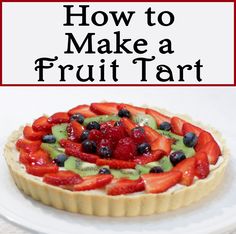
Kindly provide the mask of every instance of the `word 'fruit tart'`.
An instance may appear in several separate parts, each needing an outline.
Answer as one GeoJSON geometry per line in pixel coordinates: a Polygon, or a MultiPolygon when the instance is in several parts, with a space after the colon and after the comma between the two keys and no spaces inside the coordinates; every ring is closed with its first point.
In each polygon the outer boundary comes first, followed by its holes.
{"type": "Polygon", "coordinates": [[[206,195],[218,185],[223,176],[228,159],[226,151],[220,139],[216,140],[217,134],[215,130],[209,131],[198,124],[190,123],[188,119],[175,116],[168,116],[162,111],[125,104],[109,103],[93,103],[89,105],[80,105],[66,112],[59,112],[49,116],[42,116],[35,120],[32,125],[28,125],[12,134],[5,148],[5,155],[11,174],[18,188],[35,199],[59,209],[86,214],[104,216],[130,216],[147,215],[172,210],[188,205],[206,195]]]}

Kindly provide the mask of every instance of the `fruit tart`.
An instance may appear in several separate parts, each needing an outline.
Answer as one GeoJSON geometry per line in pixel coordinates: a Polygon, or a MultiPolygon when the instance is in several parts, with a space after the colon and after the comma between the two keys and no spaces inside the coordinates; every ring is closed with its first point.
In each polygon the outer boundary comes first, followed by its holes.
{"type": "Polygon", "coordinates": [[[139,107],[128,104],[103,102],[86,105],[80,105],[66,112],[58,112],[50,116],[41,116],[31,124],[23,127],[11,135],[5,148],[5,157],[12,176],[18,188],[34,199],[51,206],[68,211],[91,215],[104,216],[133,216],[148,215],[176,209],[190,204],[209,194],[222,180],[228,160],[228,152],[218,132],[193,121],[186,117],[170,114],[163,110],[145,107],[139,107]]]}

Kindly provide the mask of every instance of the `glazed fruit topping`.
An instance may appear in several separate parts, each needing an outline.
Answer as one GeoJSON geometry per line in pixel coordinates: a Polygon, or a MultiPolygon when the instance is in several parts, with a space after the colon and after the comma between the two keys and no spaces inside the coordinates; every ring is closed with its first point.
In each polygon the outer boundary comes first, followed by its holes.
{"type": "Polygon", "coordinates": [[[185,154],[181,151],[176,151],[170,154],[170,160],[173,165],[174,166],[175,166],[179,163],[185,159],[186,159],[186,158],[185,154]]]}
{"type": "Polygon", "coordinates": [[[185,133],[183,140],[183,144],[184,142],[185,146],[189,147],[193,147],[197,144],[198,138],[195,133],[191,132],[190,132],[186,134],[185,133]]]}
{"type": "Polygon", "coordinates": [[[66,185],[73,185],[78,184],[82,182],[82,178],[77,174],[70,171],[59,171],[55,173],[52,173],[44,175],[43,180],[44,182],[48,184],[57,186],[66,185]]]}
{"type": "Polygon", "coordinates": [[[155,110],[124,104],[120,104],[112,103],[94,103],[90,105],[80,105],[66,112],[58,112],[49,117],[43,116],[35,120],[31,126],[25,126],[23,133],[24,138],[16,141],[16,147],[20,152],[19,161],[25,165],[27,173],[42,177],[44,182],[53,185],[74,191],[81,191],[105,188],[108,195],[118,195],[144,191],[151,193],[162,193],[178,183],[189,187],[194,181],[195,176],[199,179],[205,179],[210,173],[210,164],[216,164],[221,153],[221,149],[210,133],[177,117],[169,117],[155,110]],[[70,171],[65,171],[60,168],[63,167],[70,171]]]}

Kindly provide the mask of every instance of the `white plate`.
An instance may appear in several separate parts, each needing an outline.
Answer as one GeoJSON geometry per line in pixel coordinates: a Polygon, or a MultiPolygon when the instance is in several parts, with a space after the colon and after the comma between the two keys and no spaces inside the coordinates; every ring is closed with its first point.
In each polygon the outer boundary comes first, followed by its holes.
{"type": "Polygon", "coordinates": [[[231,160],[231,164],[228,169],[224,182],[218,188],[218,189],[199,202],[188,207],[172,212],[165,214],[142,217],[134,218],[102,218],[69,213],[45,206],[38,202],[33,200],[18,190],[10,176],[5,162],[3,156],[0,159],[0,182],[1,186],[0,203],[0,213],[9,220],[17,224],[42,233],[52,233],[63,234],[61,233],[73,234],[77,233],[84,234],[92,233],[95,234],[126,233],[144,233],[142,232],[155,233],[221,233],[224,231],[232,229],[236,222],[236,185],[235,181],[236,173],[236,167],[231,165],[236,165],[235,159],[231,160]]]}

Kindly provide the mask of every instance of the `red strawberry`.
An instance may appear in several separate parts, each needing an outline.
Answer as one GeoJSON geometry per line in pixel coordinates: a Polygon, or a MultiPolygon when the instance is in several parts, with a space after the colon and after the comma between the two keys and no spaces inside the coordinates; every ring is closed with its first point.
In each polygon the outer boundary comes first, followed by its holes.
{"type": "Polygon", "coordinates": [[[143,178],[145,185],[145,190],[149,193],[159,193],[164,192],[170,188],[171,187],[175,185],[181,180],[182,174],[181,172],[177,171],[172,171],[168,172],[160,173],[155,173],[143,174],[141,177],[143,178]]]}
{"type": "Polygon", "coordinates": [[[21,149],[26,151],[27,152],[33,152],[37,151],[40,147],[41,143],[41,141],[32,141],[25,139],[19,139],[16,143],[16,147],[19,151],[21,149]]]}
{"type": "Polygon", "coordinates": [[[32,127],[34,131],[44,131],[48,132],[49,131],[50,133],[52,125],[53,124],[51,124],[48,122],[48,118],[45,116],[41,116],[43,117],[40,117],[34,121],[32,127]]]}
{"type": "Polygon", "coordinates": [[[140,144],[147,141],[146,136],[144,129],[145,128],[139,127],[135,127],[135,128],[131,130],[131,137],[134,141],[136,144],[140,144]]]}
{"type": "Polygon", "coordinates": [[[139,107],[127,104],[122,104],[124,103],[118,105],[118,110],[125,109],[129,111],[132,115],[136,115],[140,113],[145,114],[146,109],[144,108],[139,107]]]}
{"type": "Polygon", "coordinates": [[[135,163],[143,165],[154,161],[158,161],[160,159],[165,155],[164,151],[160,150],[156,150],[149,154],[147,154],[137,157],[133,160],[135,163]]]}
{"type": "Polygon", "coordinates": [[[195,150],[198,152],[204,145],[210,141],[214,141],[214,139],[210,133],[205,131],[202,131],[199,136],[198,139],[196,147],[195,145],[195,150]]]}
{"type": "Polygon", "coordinates": [[[21,149],[20,151],[19,160],[22,164],[27,165],[29,164],[29,159],[28,161],[29,157],[29,153],[24,150],[21,149]]]}
{"type": "Polygon", "coordinates": [[[77,143],[74,142],[66,139],[61,139],[60,141],[60,145],[65,148],[72,148],[76,149],[80,151],[81,149],[81,144],[77,143]]]}
{"type": "Polygon", "coordinates": [[[96,163],[99,158],[97,155],[87,153],[81,152],[80,152],[78,156],[78,158],[79,158],[84,161],[92,163],[96,163]]]}
{"type": "Polygon", "coordinates": [[[132,138],[128,137],[126,137],[121,139],[120,139],[117,144],[113,155],[115,159],[124,160],[128,161],[129,160],[134,159],[135,155],[137,154],[136,149],[136,145],[132,138]]]}
{"type": "Polygon", "coordinates": [[[69,123],[67,127],[68,139],[72,141],[79,141],[82,133],[84,131],[84,127],[79,123],[75,120],[73,121],[70,122],[72,123],[69,123]]]}
{"type": "Polygon", "coordinates": [[[190,132],[195,133],[197,137],[198,137],[203,130],[200,128],[196,126],[186,122],[186,123],[183,124],[183,128],[182,129],[183,135],[184,135],[190,132]]]}
{"type": "Polygon", "coordinates": [[[134,122],[127,118],[123,118],[120,120],[125,129],[126,133],[129,135],[131,135],[131,130],[136,127],[136,124],[134,122]]]}
{"type": "Polygon", "coordinates": [[[97,116],[95,113],[90,110],[90,106],[88,105],[79,105],[69,110],[68,113],[70,116],[75,114],[79,114],[78,113],[82,115],[86,118],[90,117],[94,117],[97,116]]]}
{"type": "Polygon", "coordinates": [[[51,159],[48,153],[45,151],[41,149],[38,150],[34,152],[29,153],[28,158],[28,160],[29,164],[36,165],[45,165],[50,163],[51,161],[51,159]]]}
{"type": "Polygon", "coordinates": [[[68,114],[65,112],[58,112],[54,114],[48,118],[48,122],[51,123],[55,124],[66,123],[70,122],[70,118],[68,114]]]}
{"type": "Polygon", "coordinates": [[[150,127],[145,125],[143,128],[144,128],[146,137],[148,142],[151,143],[161,136],[161,134],[160,134],[156,131],[150,127]]]}
{"type": "Polygon", "coordinates": [[[161,150],[165,152],[166,155],[169,155],[171,151],[171,148],[172,140],[164,136],[161,136],[156,139],[156,140],[151,143],[151,148],[153,151],[157,150],[161,150]]]}
{"type": "Polygon", "coordinates": [[[109,129],[113,127],[115,123],[115,121],[107,121],[109,122],[104,122],[100,124],[100,131],[105,135],[109,129]]]}
{"type": "Polygon", "coordinates": [[[59,169],[57,165],[53,164],[49,164],[45,165],[26,165],[26,170],[28,174],[30,174],[41,177],[45,175],[45,174],[52,173],[56,173],[58,170],[59,169]]]}
{"type": "Polygon", "coordinates": [[[23,130],[23,134],[26,139],[34,141],[39,140],[41,140],[43,136],[47,134],[47,132],[43,131],[37,131],[37,132],[33,130],[33,128],[29,126],[25,126],[23,130]]]}
{"type": "Polygon", "coordinates": [[[111,159],[112,160],[103,159],[99,158],[98,160],[97,158],[96,165],[101,166],[107,165],[108,166],[111,168],[116,169],[122,169],[131,168],[135,168],[136,164],[133,162],[121,160],[111,159]]]}
{"type": "Polygon", "coordinates": [[[182,119],[174,116],[174,117],[171,118],[171,131],[174,133],[178,135],[181,135],[182,137],[183,133],[182,131],[183,125],[186,121],[185,121],[182,119]]]}
{"type": "Polygon", "coordinates": [[[52,173],[44,175],[43,180],[45,183],[57,186],[64,185],[72,185],[77,184],[82,182],[83,180],[80,176],[80,175],[70,171],[59,171],[55,173],[52,173]]]}
{"type": "Polygon", "coordinates": [[[162,114],[159,112],[155,110],[149,109],[147,107],[146,112],[146,114],[148,114],[152,116],[156,121],[158,125],[159,125],[164,122],[166,122],[170,123],[171,120],[170,117],[167,116],[162,114]]]}
{"type": "Polygon", "coordinates": [[[75,191],[79,191],[92,190],[102,188],[104,187],[112,181],[113,177],[111,174],[97,174],[99,175],[95,175],[84,177],[83,176],[83,181],[81,183],[74,185],[73,190],[75,191]]]}
{"type": "Polygon", "coordinates": [[[219,146],[215,141],[211,141],[207,143],[203,146],[201,148],[198,152],[204,152],[206,153],[210,164],[216,164],[216,162],[217,162],[220,155],[222,154],[219,146]]]}
{"type": "Polygon", "coordinates": [[[97,114],[102,115],[114,115],[118,113],[118,109],[117,108],[118,104],[116,103],[92,103],[90,107],[91,110],[97,114]]]}
{"type": "Polygon", "coordinates": [[[196,169],[195,174],[199,179],[203,179],[207,177],[210,171],[209,167],[209,163],[208,159],[207,154],[203,152],[200,152],[198,153],[194,156],[196,160],[196,169]]]}
{"type": "Polygon", "coordinates": [[[103,134],[101,133],[102,132],[96,129],[91,129],[93,130],[90,130],[89,134],[88,139],[97,143],[100,142],[103,136],[103,134]]]}
{"type": "Polygon", "coordinates": [[[117,126],[113,127],[107,130],[107,132],[103,134],[105,139],[107,139],[111,141],[113,146],[115,146],[118,142],[121,139],[126,137],[126,133],[124,127],[122,126],[117,126]]]}
{"type": "Polygon", "coordinates": [[[175,166],[172,171],[178,171],[182,172],[182,177],[180,183],[180,184],[188,186],[192,184],[194,179],[195,173],[196,164],[196,160],[195,157],[191,157],[193,158],[188,158],[182,161],[175,166]]]}
{"type": "Polygon", "coordinates": [[[111,140],[107,139],[102,139],[99,143],[97,148],[98,152],[100,148],[103,147],[107,147],[111,149],[113,148],[113,145],[111,140]]]}
{"type": "Polygon", "coordinates": [[[131,180],[124,178],[121,179],[117,180],[113,180],[115,181],[108,185],[107,186],[107,194],[110,195],[119,195],[132,193],[142,191],[146,188],[144,186],[144,182],[141,178],[136,180],[131,180]]]}

